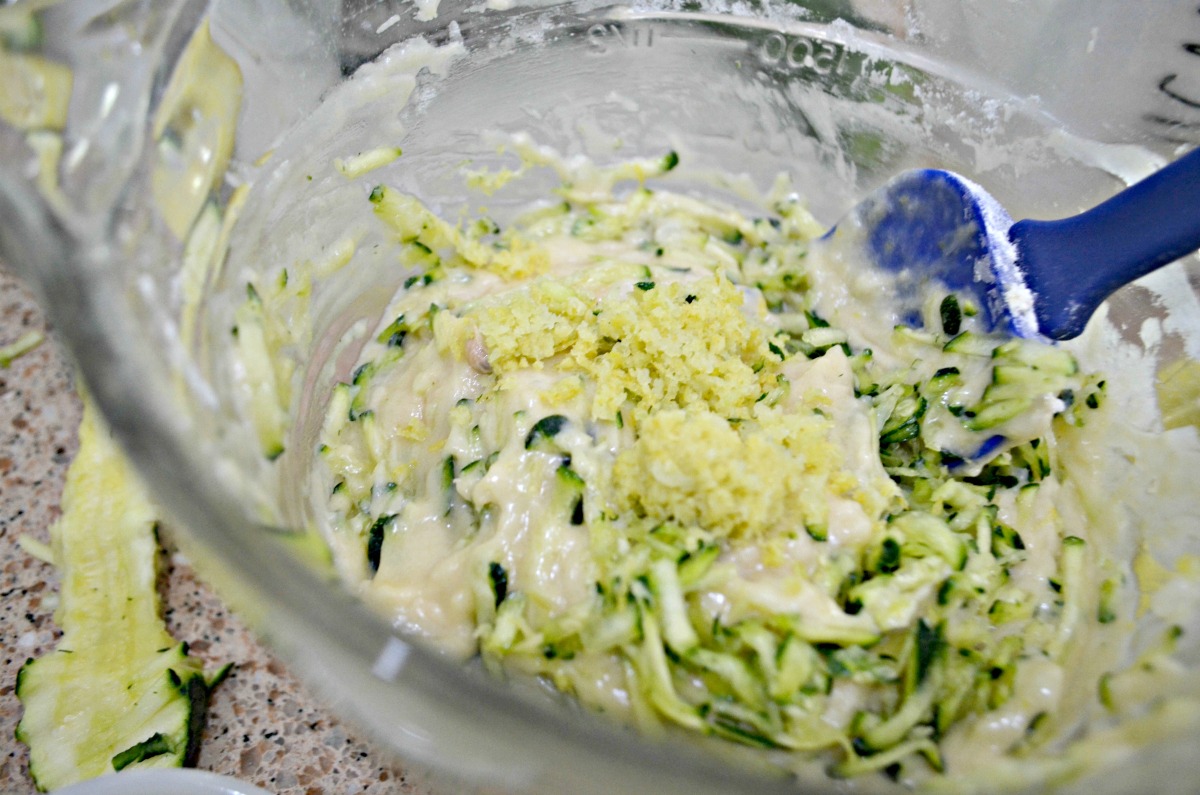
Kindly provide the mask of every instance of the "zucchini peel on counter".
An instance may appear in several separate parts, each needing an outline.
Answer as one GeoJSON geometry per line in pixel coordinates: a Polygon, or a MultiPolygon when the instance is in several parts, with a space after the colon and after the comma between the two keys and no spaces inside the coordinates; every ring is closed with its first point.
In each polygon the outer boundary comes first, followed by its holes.
{"type": "Polygon", "coordinates": [[[18,673],[16,691],[25,711],[15,733],[29,748],[29,770],[39,790],[46,791],[123,769],[182,766],[194,757],[199,743],[209,691],[227,673],[228,665],[208,676],[201,660],[188,654],[187,644],[172,639],[161,616],[156,584],[159,554],[156,509],[93,407],[86,399],[78,452],[69,469],[62,499],[62,517],[51,527],[51,547],[61,580],[61,595],[55,618],[63,632],[55,651],[27,662],[18,673]]]}

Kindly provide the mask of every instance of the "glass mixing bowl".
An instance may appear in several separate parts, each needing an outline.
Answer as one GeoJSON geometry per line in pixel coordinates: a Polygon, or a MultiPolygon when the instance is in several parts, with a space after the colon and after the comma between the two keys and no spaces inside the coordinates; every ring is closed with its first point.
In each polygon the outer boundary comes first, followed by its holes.
{"type": "MultiPolygon", "coordinates": [[[[1116,3],[1042,2],[1021,15],[975,2],[767,2],[517,3],[258,0],[217,2],[77,0],[5,7],[3,21],[7,121],[0,132],[0,255],[37,285],[91,392],[162,503],[179,522],[199,569],[275,649],[338,708],[396,753],[465,785],[503,791],[712,793],[821,791],[825,782],[792,780],[705,747],[636,738],[548,697],[451,663],[404,637],[347,593],[313,537],[312,454],[331,387],[346,371],[405,274],[377,256],[352,213],[372,184],[388,182],[414,194],[448,218],[469,207],[459,169],[513,165],[498,143],[513,134],[600,162],[679,151],[675,189],[736,199],[787,170],[819,219],[831,224],[858,198],[903,168],[934,166],[956,170],[985,185],[1018,217],[1059,217],[1086,208],[1200,141],[1200,62],[1184,31],[1200,21],[1191,5],[1163,6],[1131,26],[1116,3]],[[263,421],[261,380],[247,379],[234,354],[233,335],[249,278],[267,284],[298,262],[319,274],[278,348],[271,388],[282,410],[263,421]],[[404,155],[365,176],[346,177],[335,163],[382,147],[401,147],[404,155]],[[1114,72],[1111,57],[1132,44],[1172,52],[1114,72]],[[277,433],[269,458],[260,441],[277,433]]],[[[1108,315],[1136,343],[1153,320],[1160,366],[1200,357],[1199,264],[1192,257],[1113,297],[1108,315]]],[[[1080,791],[1191,790],[1200,773],[1192,752],[1200,732],[1191,716],[1152,742],[1069,784],[1080,791]]],[[[495,198],[488,210],[499,217],[550,187],[535,179],[495,198]]]]}

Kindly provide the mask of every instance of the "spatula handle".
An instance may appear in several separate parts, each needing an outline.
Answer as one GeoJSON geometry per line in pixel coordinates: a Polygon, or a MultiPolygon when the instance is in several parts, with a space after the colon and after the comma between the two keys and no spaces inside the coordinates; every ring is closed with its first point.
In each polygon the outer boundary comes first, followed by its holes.
{"type": "Polygon", "coordinates": [[[1011,227],[1010,238],[1017,246],[1019,263],[1035,299],[1040,332],[1058,340],[1077,336],[1100,303],[1119,287],[1200,248],[1200,149],[1195,150],[1083,214],[1059,221],[1022,220],[1011,227]]]}

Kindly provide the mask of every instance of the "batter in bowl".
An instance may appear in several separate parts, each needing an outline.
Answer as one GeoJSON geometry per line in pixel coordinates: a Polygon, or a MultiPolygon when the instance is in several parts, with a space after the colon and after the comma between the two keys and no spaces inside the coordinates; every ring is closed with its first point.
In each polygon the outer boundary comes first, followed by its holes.
{"type": "Polygon", "coordinates": [[[394,187],[376,186],[365,204],[395,240],[398,260],[412,271],[348,380],[335,387],[318,451],[328,495],[327,535],[342,573],[369,603],[449,655],[535,676],[597,709],[649,730],[667,725],[819,761],[837,777],[880,771],[907,778],[944,770],[961,747],[1011,754],[1069,732],[1080,718],[1072,693],[1096,691],[1096,655],[1122,607],[1123,578],[1103,553],[1105,528],[1088,505],[1094,427],[1106,424],[1106,383],[1060,347],[984,334],[976,325],[973,307],[931,286],[921,329],[898,325],[876,275],[809,245],[822,231],[784,181],[764,201],[761,216],[671,192],[655,183],[679,163],[676,154],[604,168],[566,163],[527,145],[524,169],[552,164],[567,176],[559,190],[503,229],[485,215],[452,225],[394,187]]]}

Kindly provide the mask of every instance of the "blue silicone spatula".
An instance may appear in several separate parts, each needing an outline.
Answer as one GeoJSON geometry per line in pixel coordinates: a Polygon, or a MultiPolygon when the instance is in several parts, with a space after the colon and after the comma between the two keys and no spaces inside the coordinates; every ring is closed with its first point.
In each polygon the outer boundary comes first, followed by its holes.
{"type": "Polygon", "coordinates": [[[1002,206],[979,186],[949,171],[919,170],[901,173],[854,208],[824,239],[864,247],[869,260],[896,274],[900,301],[908,300],[908,315],[916,314],[914,297],[924,282],[935,279],[950,289],[976,299],[987,328],[1022,336],[1065,340],[1078,336],[1101,302],[1121,286],[1200,248],[1200,153],[1197,149],[1083,214],[1055,221],[1022,220],[1014,223],[1002,206]],[[837,235],[852,227],[855,233],[837,235]]]}

